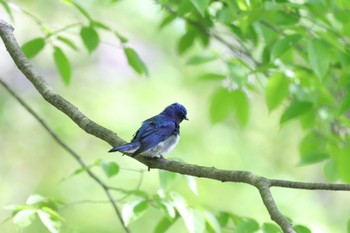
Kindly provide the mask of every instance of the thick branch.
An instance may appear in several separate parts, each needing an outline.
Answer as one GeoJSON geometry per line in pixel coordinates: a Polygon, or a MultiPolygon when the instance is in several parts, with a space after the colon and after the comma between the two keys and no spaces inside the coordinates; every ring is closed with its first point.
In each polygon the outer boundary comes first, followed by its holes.
{"type": "MultiPolygon", "coordinates": [[[[284,232],[293,233],[294,231],[285,217],[281,214],[276,205],[270,192],[269,188],[274,186],[298,189],[342,190],[350,190],[350,185],[340,184],[307,183],[279,180],[272,180],[258,176],[250,172],[244,171],[223,170],[212,167],[206,167],[174,161],[170,161],[164,158],[156,160],[148,160],[139,155],[136,159],[150,168],[155,168],[193,176],[207,178],[224,182],[240,182],[249,184],[258,188],[264,203],[272,219],[282,228],[284,232]]],[[[22,72],[32,83],[41,95],[50,103],[68,116],[81,128],[88,133],[93,135],[105,141],[114,147],[122,144],[125,142],[113,132],[103,127],[92,121],[81,112],[72,104],[56,93],[43,79],[34,69],[31,64],[22,52],[13,34],[13,28],[5,22],[0,19],[0,35],[7,49],[17,66],[22,72]]]]}

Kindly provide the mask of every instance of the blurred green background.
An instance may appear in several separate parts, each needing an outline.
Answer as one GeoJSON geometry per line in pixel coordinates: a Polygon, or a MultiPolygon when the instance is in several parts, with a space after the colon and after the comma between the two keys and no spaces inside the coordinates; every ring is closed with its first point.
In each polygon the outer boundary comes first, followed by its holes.
{"type": "MultiPolygon", "coordinates": [[[[178,56],[175,49],[178,36],[183,33],[183,25],[178,22],[162,30],[157,27],[163,14],[160,7],[152,1],[141,1],[132,0],[111,4],[106,1],[86,1],[84,4],[92,15],[116,29],[129,38],[129,45],[137,51],[148,66],[150,73],[150,78],[138,77],[128,65],[122,50],[115,38],[108,34],[100,33],[101,43],[96,51],[90,55],[84,49],[77,30],[71,29],[68,34],[79,46],[80,52],[64,49],[72,62],[73,77],[69,87],[63,84],[54,65],[49,46],[32,61],[35,67],[56,91],[74,104],[91,119],[116,132],[125,140],[129,141],[143,120],[160,112],[168,105],[174,102],[182,103],[187,108],[190,121],[181,124],[181,139],[175,150],[165,157],[172,159],[177,158],[189,163],[231,170],[245,170],[270,178],[301,181],[324,182],[322,163],[310,166],[298,166],[298,143],[303,135],[298,123],[290,122],[281,127],[279,123],[280,111],[268,113],[263,92],[249,96],[251,103],[250,119],[247,127],[242,128],[233,117],[221,123],[211,125],[209,117],[209,98],[219,83],[199,80],[198,76],[205,71],[219,71],[225,68],[219,63],[209,66],[187,66],[185,57],[178,56]]],[[[29,113],[1,87],[0,96],[0,206],[23,203],[33,193],[56,198],[68,204],[85,200],[102,201],[107,199],[101,188],[84,173],[62,181],[66,177],[80,167],[50,136],[29,113]]],[[[44,101],[14,65],[2,43],[0,43],[0,75],[47,123],[52,129],[90,165],[100,158],[119,163],[121,172],[109,180],[98,167],[93,170],[113,186],[128,189],[136,187],[142,175],[141,190],[154,194],[160,189],[158,170],[148,172],[145,166],[134,160],[117,153],[109,154],[110,146],[104,142],[86,134],[64,115],[44,101]]],[[[315,232],[346,232],[346,226],[349,219],[349,194],[345,192],[308,191],[274,188],[272,192],[281,211],[295,223],[307,225],[315,232]]],[[[169,190],[181,193],[191,206],[207,209],[214,213],[225,210],[263,222],[271,221],[256,189],[247,185],[219,182],[205,179],[197,179],[199,196],[194,195],[187,186],[184,178],[179,175],[169,190]]],[[[60,211],[64,219],[62,232],[121,232],[122,228],[110,204],[106,203],[82,203],[68,206],[60,211]]],[[[57,1],[34,0],[14,2],[42,19],[53,28],[60,28],[74,21],[74,11],[68,12],[66,7],[57,1]]],[[[34,21],[19,11],[15,11],[15,34],[20,44],[39,36],[40,32],[34,21]]],[[[144,215],[130,225],[132,232],[151,232],[161,216],[158,210],[152,208],[144,215]]],[[[44,226],[37,220],[29,227],[22,230],[10,220],[0,224],[0,232],[47,232],[44,226]]],[[[181,219],[167,231],[173,233],[187,231],[181,219]]],[[[9,217],[11,212],[0,208],[0,222],[9,217]]],[[[134,198],[130,197],[117,205],[122,207],[123,203],[134,198]]],[[[4,11],[0,9],[0,16],[6,17],[4,11]]],[[[123,195],[115,193],[117,199],[123,195]]]]}

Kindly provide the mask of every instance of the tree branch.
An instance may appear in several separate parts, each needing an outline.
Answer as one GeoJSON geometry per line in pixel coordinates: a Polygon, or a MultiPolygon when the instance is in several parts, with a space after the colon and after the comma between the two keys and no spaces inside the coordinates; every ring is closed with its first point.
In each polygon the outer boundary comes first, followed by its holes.
{"type": "Polygon", "coordinates": [[[111,189],[113,189],[108,186],[99,178],[93,173],[81,158],[78,154],[74,151],[56,135],[50,127],[41,119],[39,115],[35,113],[33,109],[32,109],[7,85],[4,81],[0,79],[0,83],[18,102],[37,120],[62,148],[68,152],[80,165],[85,171],[86,169],[87,174],[101,186],[104,190],[117,215],[118,218],[121,223],[123,228],[124,228],[125,232],[130,233],[130,231],[123,220],[121,213],[110,191],[111,189]]]}
{"type": "MultiPolygon", "coordinates": [[[[135,159],[151,168],[155,168],[170,171],[177,173],[199,177],[207,178],[224,182],[237,182],[246,183],[258,188],[262,199],[272,219],[282,228],[284,232],[291,233],[295,233],[291,225],[285,217],[279,211],[274,201],[270,190],[270,186],[299,189],[324,190],[337,190],[350,191],[350,185],[339,184],[308,183],[269,179],[259,176],[247,171],[220,170],[213,167],[207,167],[168,160],[164,158],[156,160],[149,160],[139,155],[135,159]]],[[[80,111],[72,104],[59,95],[44,81],[42,76],[37,73],[34,68],[22,52],[13,34],[13,28],[4,21],[0,20],[0,35],[9,53],[17,66],[22,72],[32,83],[41,95],[50,103],[69,117],[81,128],[88,133],[93,135],[105,141],[113,146],[119,146],[125,142],[112,131],[103,127],[92,121],[80,111]]],[[[109,190],[104,185],[104,190],[109,190]]]]}

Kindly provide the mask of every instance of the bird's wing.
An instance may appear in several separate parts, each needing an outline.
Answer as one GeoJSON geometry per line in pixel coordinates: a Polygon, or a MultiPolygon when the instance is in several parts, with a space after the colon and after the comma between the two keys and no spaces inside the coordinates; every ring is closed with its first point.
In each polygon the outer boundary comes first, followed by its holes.
{"type": "Polygon", "coordinates": [[[136,155],[148,150],[155,146],[166,139],[174,133],[179,132],[179,131],[178,127],[176,123],[172,121],[164,119],[156,119],[158,118],[152,119],[153,118],[150,119],[145,121],[142,126],[135,135],[133,141],[139,141],[142,145],[132,154],[136,155]]]}

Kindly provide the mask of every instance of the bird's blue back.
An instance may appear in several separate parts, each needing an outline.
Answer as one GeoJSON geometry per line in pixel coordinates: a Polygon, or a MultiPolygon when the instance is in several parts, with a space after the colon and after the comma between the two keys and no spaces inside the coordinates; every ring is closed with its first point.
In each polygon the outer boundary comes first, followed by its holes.
{"type": "Polygon", "coordinates": [[[187,115],[187,111],[183,105],[176,103],[174,103],[165,108],[161,113],[146,120],[142,124],[139,130],[135,133],[131,142],[111,149],[110,152],[118,151],[126,153],[130,153],[134,156],[144,152],[148,156],[153,157],[158,155],[162,155],[162,153],[167,153],[173,149],[179,140],[180,128],[179,124],[184,120],[188,120],[186,116],[187,115]]]}

